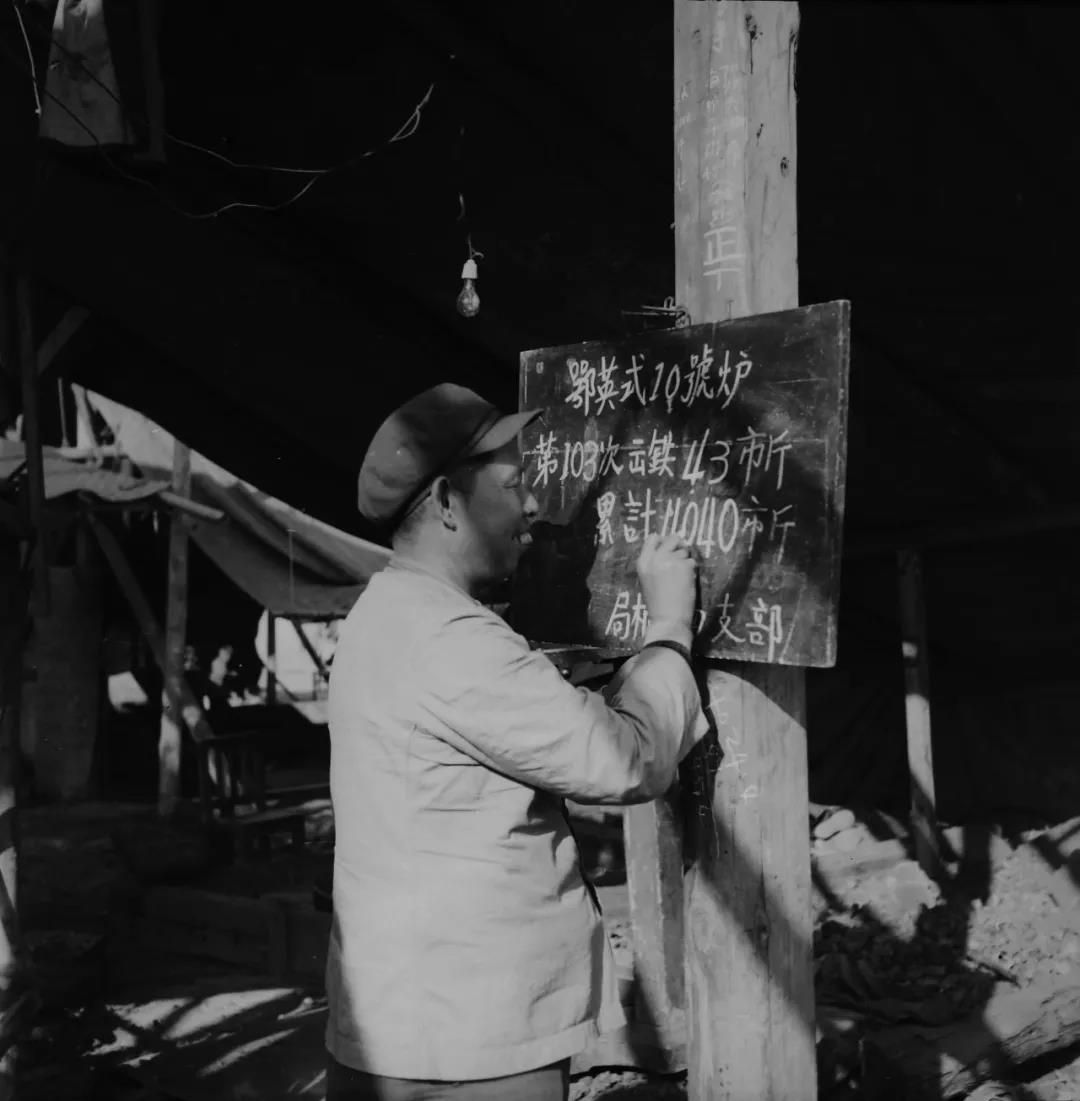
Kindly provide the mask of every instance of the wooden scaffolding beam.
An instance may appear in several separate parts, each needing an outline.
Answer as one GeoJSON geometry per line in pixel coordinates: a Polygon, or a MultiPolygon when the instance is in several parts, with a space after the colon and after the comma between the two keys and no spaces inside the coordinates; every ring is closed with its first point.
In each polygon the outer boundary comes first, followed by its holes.
{"type": "MultiPolygon", "coordinates": [[[[166,692],[171,694],[168,702],[170,711],[181,718],[196,741],[203,741],[214,737],[214,732],[205,715],[199,702],[191,691],[181,670],[178,675],[169,677],[165,636],[119,542],[111,531],[89,508],[86,514],[87,520],[101,548],[105,558],[163,676],[166,692]]],[[[209,793],[205,787],[199,791],[204,807],[208,806],[209,793]]],[[[182,522],[182,517],[176,516],[177,522],[182,522]]],[[[200,772],[200,784],[205,779],[200,772]]]]}

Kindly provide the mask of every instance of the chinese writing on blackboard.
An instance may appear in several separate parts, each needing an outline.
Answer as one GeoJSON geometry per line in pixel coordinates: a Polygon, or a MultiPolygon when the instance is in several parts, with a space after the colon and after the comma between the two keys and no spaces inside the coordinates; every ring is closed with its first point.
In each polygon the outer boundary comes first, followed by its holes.
{"type": "MultiPolygon", "coordinates": [[[[835,565],[842,496],[843,429],[846,413],[846,302],[646,335],[619,347],[600,343],[523,353],[523,402],[545,406],[545,416],[525,433],[528,479],[552,534],[560,538],[559,569],[579,572],[571,591],[589,593],[584,614],[593,637],[627,651],[639,645],[648,628],[648,612],[631,568],[643,540],[652,533],[677,533],[692,548],[701,565],[702,601],[698,640],[717,653],[770,662],[833,660],[835,565]]],[[[557,609],[546,611],[546,623],[557,623],[557,609]]]]}

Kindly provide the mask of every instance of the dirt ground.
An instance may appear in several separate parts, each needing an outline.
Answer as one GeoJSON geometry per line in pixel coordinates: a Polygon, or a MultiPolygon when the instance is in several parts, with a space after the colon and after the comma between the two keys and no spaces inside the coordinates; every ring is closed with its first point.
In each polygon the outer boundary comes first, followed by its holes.
{"type": "MultiPolygon", "coordinates": [[[[900,843],[885,840],[856,816],[822,814],[815,840],[814,953],[819,1032],[819,1094],[824,1101],[861,1097],[865,1042],[904,1024],[932,1027],[977,1020],[995,991],[1080,983],[1080,827],[1048,832],[1042,827],[1005,833],[998,827],[949,832],[956,844],[939,883],[926,877],[900,843]]],[[[168,882],[251,896],[277,891],[307,892],[327,872],[331,860],[327,820],[313,812],[305,853],[280,852],[242,866],[226,863],[196,827],[163,828],[149,807],[88,805],[75,808],[30,810],[22,815],[20,905],[25,952],[38,1002],[19,1056],[23,1072],[20,1101],[135,1097],[135,1079],[93,1071],[83,1056],[102,1037],[92,1007],[134,976],[174,981],[190,973],[190,959],[138,947],[130,936],[138,899],[148,884],[168,882]]],[[[956,1096],[988,1101],[997,1098],[1080,1100],[1080,1060],[1075,1049],[1005,1070],[996,1079],[956,1096]]],[[[685,1078],[607,1069],[574,1078],[572,1101],[668,1101],[686,1096],[685,1078]]],[[[621,878],[621,855],[608,837],[583,839],[586,862],[614,892],[621,878]]],[[[614,908],[609,930],[618,956],[626,958],[633,947],[625,909],[614,908]]],[[[216,967],[226,975],[227,965],[199,964],[200,975],[216,967]]]]}

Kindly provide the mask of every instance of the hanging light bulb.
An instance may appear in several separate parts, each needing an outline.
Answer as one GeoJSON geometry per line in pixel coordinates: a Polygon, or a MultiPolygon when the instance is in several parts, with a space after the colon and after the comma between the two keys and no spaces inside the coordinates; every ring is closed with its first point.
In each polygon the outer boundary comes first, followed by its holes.
{"type": "Polygon", "coordinates": [[[463,286],[456,300],[457,311],[464,317],[469,318],[473,317],[479,312],[480,304],[480,299],[475,287],[475,281],[478,277],[475,259],[471,256],[464,263],[462,271],[463,286]]]}

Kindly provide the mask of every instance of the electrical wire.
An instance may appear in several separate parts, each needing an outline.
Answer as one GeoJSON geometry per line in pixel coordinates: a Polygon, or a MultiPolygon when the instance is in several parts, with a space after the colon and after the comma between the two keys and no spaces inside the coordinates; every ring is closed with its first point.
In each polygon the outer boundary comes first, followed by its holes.
{"type": "MultiPolygon", "coordinates": [[[[320,176],[338,171],[372,155],[383,147],[376,147],[339,164],[321,168],[304,168],[235,160],[222,153],[174,135],[169,130],[164,130],[164,136],[173,143],[205,154],[232,167],[243,170],[257,170],[290,174],[320,176]]],[[[97,85],[123,110],[130,113],[129,108],[120,97],[87,66],[80,55],[68,49],[56,37],[50,37],[51,44],[61,51],[67,59],[79,67],[91,81],[97,85]]],[[[423,109],[427,105],[436,86],[432,82],[405,122],[383,145],[388,145],[412,137],[418,129],[423,109]]]]}
{"type": "Polygon", "coordinates": [[[236,161],[216,151],[178,137],[165,130],[165,135],[170,141],[185,147],[202,152],[237,169],[268,171],[304,175],[322,176],[338,171],[373,155],[384,147],[409,138],[415,134],[419,126],[423,109],[427,106],[436,86],[435,82],[432,82],[407,119],[389,139],[379,146],[353,157],[339,165],[316,169],[288,167],[269,164],[236,161]]]}
{"type": "Polygon", "coordinates": [[[460,166],[462,158],[461,153],[465,135],[465,126],[462,122],[459,128],[458,140],[455,146],[454,156],[458,175],[458,189],[459,212],[457,221],[464,224],[466,231],[466,243],[469,261],[483,260],[484,256],[482,252],[474,248],[471,238],[471,233],[467,228],[467,206],[464,193],[464,188],[461,182],[461,170],[460,166]]]}
{"type": "MultiPolygon", "coordinates": [[[[94,132],[55,95],[44,89],[46,96],[66,113],[92,139],[100,154],[112,170],[124,178],[152,190],[173,210],[191,220],[207,220],[233,209],[251,209],[267,211],[278,211],[296,203],[322,178],[352,166],[380,152],[391,145],[412,137],[418,130],[423,112],[435,90],[436,82],[432,82],[405,120],[391,136],[383,142],[335,166],[317,169],[299,169],[273,165],[239,162],[215,151],[166,133],[166,137],[177,144],[202,152],[235,168],[271,171],[312,176],[309,180],[292,195],[278,203],[265,203],[235,199],[207,212],[196,212],[185,209],[170,199],[154,184],[122,169],[109,157],[103,144],[94,132]]],[[[50,41],[113,99],[122,109],[127,110],[122,100],[87,67],[81,58],[50,36],[50,41]]],[[[38,104],[37,115],[41,114],[36,75],[31,54],[30,60],[35,99],[38,104]]],[[[29,38],[25,41],[29,52],[29,38]]]]}
{"type": "Polygon", "coordinates": [[[36,67],[31,46],[22,14],[19,9],[17,0],[12,0],[12,6],[19,24],[29,62],[35,101],[35,114],[40,119],[42,112],[41,100],[39,94],[36,67]]]}
{"type": "Polygon", "coordinates": [[[316,169],[280,166],[268,164],[243,162],[235,160],[221,153],[198,144],[178,137],[167,130],[163,132],[167,139],[177,145],[203,153],[233,168],[245,170],[257,170],[302,175],[321,176],[338,170],[339,166],[334,166],[316,169]]]}
{"type": "Polygon", "coordinates": [[[174,143],[206,154],[234,168],[246,170],[257,170],[320,177],[339,171],[373,155],[390,145],[412,137],[418,129],[423,109],[427,106],[437,84],[433,81],[405,121],[392,136],[380,145],[352,157],[337,165],[315,169],[288,167],[269,164],[237,161],[216,151],[178,137],[165,130],[165,136],[174,143]]]}
{"type": "Polygon", "coordinates": [[[299,201],[323,176],[314,176],[293,195],[279,203],[269,204],[251,201],[234,200],[226,203],[210,211],[197,213],[188,211],[186,216],[194,220],[205,220],[215,218],[229,210],[238,209],[249,209],[267,211],[279,211],[299,201]]]}
{"type": "MultiPolygon", "coordinates": [[[[104,145],[90,127],[47,88],[43,89],[46,97],[71,118],[71,120],[87,134],[95,144],[97,152],[112,171],[124,179],[150,189],[168,206],[185,217],[193,218],[200,217],[186,210],[176,204],[150,182],[124,170],[109,157],[104,145]]],[[[15,67],[19,68],[27,75],[32,75],[15,62],[15,67]]],[[[10,59],[10,54],[4,53],[10,59]]]]}
{"type": "MultiPolygon", "coordinates": [[[[241,201],[230,202],[211,212],[190,216],[197,218],[212,218],[230,209],[245,208],[267,210],[280,210],[296,202],[319,181],[332,173],[339,172],[381,152],[391,145],[412,137],[419,128],[423,109],[429,102],[436,86],[433,81],[405,121],[390,138],[335,167],[310,171],[317,173],[293,196],[278,204],[271,205],[241,201]]],[[[235,164],[237,167],[254,168],[282,171],[297,171],[286,169],[276,169],[271,166],[235,164]]],[[[189,143],[183,143],[216,157],[229,161],[220,154],[189,143]]]]}

